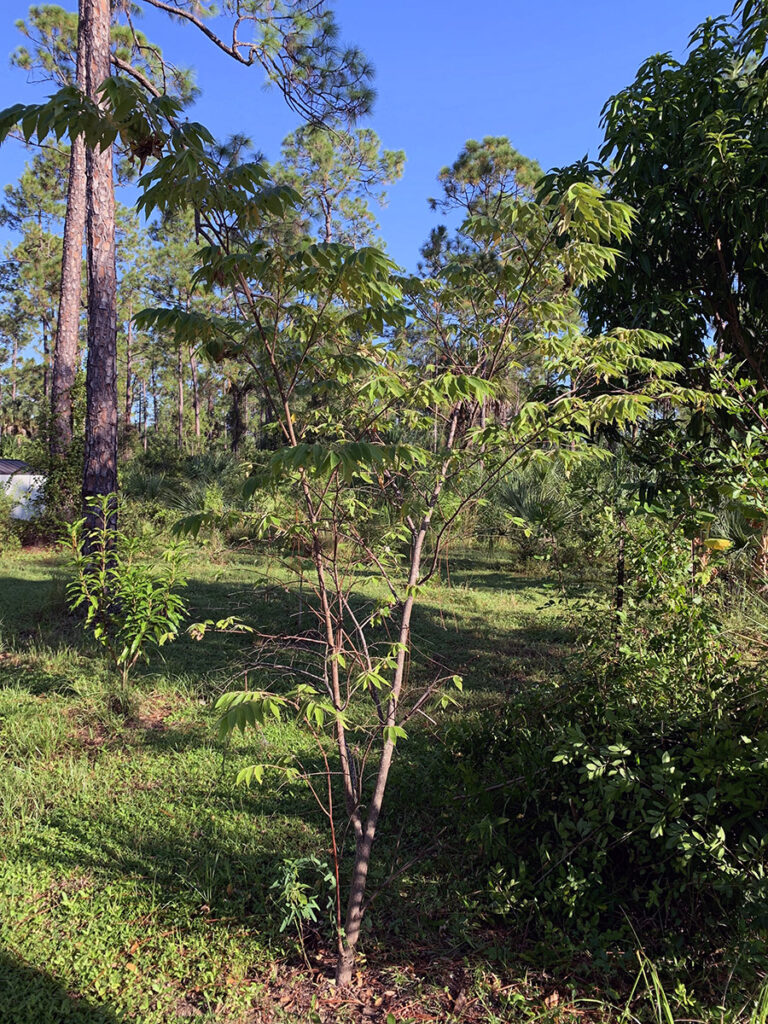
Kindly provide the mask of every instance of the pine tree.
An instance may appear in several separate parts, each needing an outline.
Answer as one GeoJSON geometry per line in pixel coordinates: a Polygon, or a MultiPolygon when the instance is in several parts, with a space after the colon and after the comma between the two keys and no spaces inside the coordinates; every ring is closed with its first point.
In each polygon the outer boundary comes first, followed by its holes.
{"type": "MultiPolygon", "coordinates": [[[[7,246],[2,282],[2,305],[10,316],[15,335],[13,348],[18,358],[19,341],[23,339],[21,347],[36,346],[41,352],[41,390],[43,399],[48,399],[51,391],[51,351],[57,316],[61,240],[59,235],[64,209],[67,151],[51,147],[41,151],[25,169],[16,185],[6,186],[4,200],[0,208],[0,224],[19,234],[19,242],[7,246]]],[[[40,421],[39,413],[33,419],[40,421]]]]}
{"type": "MultiPolygon", "coordinates": [[[[78,135],[72,140],[62,259],[59,311],[54,352],[51,397],[50,453],[52,474],[60,472],[73,438],[73,393],[78,357],[82,286],[81,282],[83,237],[86,225],[86,186],[87,160],[84,140],[78,135]]],[[[86,10],[82,0],[77,14],[51,4],[32,6],[27,21],[17,21],[17,27],[31,43],[31,47],[18,47],[13,56],[13,64],[25,70],[41,73],[61,85],[73,83],[88,93],[86,77],[86,40],[81,31],[86,10]]],[[[127,4],[121,9],[128,22],[126,26],[111,18],[108,32],[109,74],[110,67],[129,75],[152,95],[169,90],[186,102],[196,94],[191,75],[187,70],[167,66],[160,49],[134,28],[131,18],[132,5],[127,4]]]]}
{"type": "Polygon", "coordinates": [[[394,183],[402,176],[405,160],[405,152],[382,150],[378,135],[368,128],[346,131],[340,128],[332,131],[312,126],[306,126],[289,135],[283,143],[281,161],[273,170],[275,179],[297,187],[303,199],[301,210],[306,221],[305,229],[325,242],[338,241],[357,246],[374,244],[379,226],[369,205],[371,200],[382,206],[386,203],[386,186],[394,183]]]}

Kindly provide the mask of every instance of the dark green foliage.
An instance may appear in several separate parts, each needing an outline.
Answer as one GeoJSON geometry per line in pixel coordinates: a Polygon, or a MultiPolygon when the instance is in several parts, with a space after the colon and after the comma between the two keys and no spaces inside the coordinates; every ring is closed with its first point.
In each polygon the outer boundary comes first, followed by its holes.
{"type": "Polygon", "coordinates": [[[603,110],[604,145],[598,165],[584,162],[551,175],[549,181],[600,180],[611,197],[628,203],[638,212],[633,234],[620,244],[621,258],[615,271],[584,289],[583,298],[591,328],[595,331],[620,324],[653,328],[669,335],[674,341],[673,357],[687,366],[701,357],[714,335],[718,348],[747,361],[755,378],[764,381],[768,365],[765,340],[768,317],[768,288],[764,252],[768,202],[765,181],[768,152],[768,121],[765,116],[767,78],[732,22],[723,17],[706,21],[693,34],[688,59],[682,64],[667,54],[654,55],[641,66],[634,82],[609,100],[603,110]]]}
{"type": "Polygon", "coordinates": [[[10,515],[15,504],[6,493],[4,489],[0,484],[0,552],[7,552],[18,547],[20,542],[18,525],[10,515]]]}
{"type": "Polygon", "coordinates": [[[442,212],[457,208],[464,213],[494,215],[502,204],[512,198],[530,198],[542,172],[537,162],[520,154],[505,137],[486,136],[481,143],[473,139],[468,140],[458,157],[451,166],[442,168],[438,176],[443,192],[442,198],[429,200],[431,207],[442,212]]]}
{"type": "Polygon", "coordinates": [[[649,952],[704,955],[764,928],[768,922],[768,893],[764,877],[768,859],[768,722],[765,669],[746,662],[724,636],[711,564],[692,581],[688,548],[674,548],[660,531],[647,530],[629,556],[634,585],[623,614],[599,613],[588,635],[585,652],[573,664],[574,677],[560,687],[516,693],[502,715],[456,726],[454,744],[471,798],[466,833],[489,868],[484,910],[537,937],[559,933],[558,944],[586,943],[595,952],[633,941],[631,927],[649,952]]]}
{"type": "Polygon", "coordinates": [[[285,860],[282,871],[270,887],[275,905],[283,915],[278,931],[283,932],[290,926],[296,930],[303,944],[303,929],[307,923],[316,924],[325,916],[333,928],[333,917],[336,903],[335,898],[336,879],[332,867],[312,855],[307,857],[285,860]]]}
{"type": "Polygon", "coordinates": [[[117,528],[118,505],[115,495],[104,495],[90,500],[86,508],[97,524],[86,532],[84,518],[69,527],[67,545],[70,552],[73,576],[67,588],[70,610],[80,609],[84,617],[84,626],[104,649],[115,671],[120,674],[124,699],[130,672],[140,659],[147,659],[149,647],[160,647],[177,637],[187,606],[178,591],[185,583],[182,573],[183,552],[178,544],[166,547],[158,564],[153,565],[141,556],[139,543],[117,528]]]}

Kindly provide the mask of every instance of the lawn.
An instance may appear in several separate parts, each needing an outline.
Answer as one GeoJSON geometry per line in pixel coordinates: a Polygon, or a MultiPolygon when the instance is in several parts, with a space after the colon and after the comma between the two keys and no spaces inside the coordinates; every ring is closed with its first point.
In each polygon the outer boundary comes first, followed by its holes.
{"type": "MultiPolygon", "coordinates": [[[[553,1000],[554,982],[543,974],[531,977],[515,954],[513,937],[486,921],[472,919],[472,895],[479,882],[462,868],[469,859],[466,841],[451,826],[462,792],[437,728],[427,722],[399,749],[377,847],[374,890],[394,874],[372,908],[356,995],[339,997],[330,984],[332,955],[323,927],[306,930],[304,956],[294,929],[279,930],[284,913],[276,883],[287,861],[311,855],[327,860],[328,842],[319,813],[303,787],[270,783],[251,789],[235,785],[236,771],[268,751],[313,758],[305,736],[290,724],[278,723],[224,745],[217,737],[213,700],[228,688],[241,685],[251,657],[251,638],[210,632],[199,643],[186,636],[156,654],[134,677],[133,705],[122,715],[111,706],[106,665],[66,610],[66,571],[56,552],[26,551],[5,557],[0,574],[0,758],[0,811],[4,833],[0,872],[0,1020],[13,1024],[132,1021],[154,1024],[190,1019],[205,1022],[364,1020],[445,1020],[452,1012],[467,1021],[562,1014],[570,999],[567,981],[553,1000]]],[[[549,686],[562,670],[570,637],[554,583],[513,573],[501,558],[462,553],[445,565],[441,583],[429,591],[415,622],[415,673],[432,672],[435,662],[465,677],[461,707],[446,714],[463,720],[502,701],[510,689],[549,686]]],[[[296,597],[262,589],[255,562],[248,554],[213,556],[203,548],[192,562],[188,591],[192,622],[234,614],[257,629],[272,628],[299,614],[296,597]]]]}

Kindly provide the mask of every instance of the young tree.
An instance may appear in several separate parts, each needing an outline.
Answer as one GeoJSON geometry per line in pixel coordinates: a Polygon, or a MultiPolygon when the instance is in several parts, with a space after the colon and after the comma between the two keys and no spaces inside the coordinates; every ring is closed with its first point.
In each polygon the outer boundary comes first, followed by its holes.
{"type": "MultiPolygon", "coordinates": [[[[245,490],[270,492],[272,511],[258,517],[259,529],[303,580],[311,579],[311,626],[297,634],[266,639],[261,647],[261,684],[221,700],[224,730],[294,713],[315,738],[326,775],[321,790],[300,764],[282,761],[251,766],[240,777],[260,780],[267,769],[305,778],[329,822],[337,879],[348,872],[347,898],[337,904],[339,985],[349,984],[360,936],[373,848],[396,746],[406,739],[406,727],[433,701],[446,703],[445,683],[461,685],[449,668],[422,686],[409,677],[413,617],[421,591],[436,574],[442,544],[458,518],[507,467],[544,449],[572,462],[590,448],[590,431],[601,422],[626,425],[676,393],[663,377],[674,368],[639,354],[660,338],[624,330],[592,340],[581,332],[573,288],[606,274],[616,256],[608,240],[626,236],[632,218],[626,206],[606,200],[592,187],[580,184],[540,205],[508,197],[492,217],[470,218],[464,229],[488,256],[485,275],[458,262],[444,268],[444,281],[396,278],[394,264],[374,248],[355,249],[342,243],[306,243],[293,250],[268,240],[270,215],[280,218],[296,195],[271,185],[259,164],[222,169],[198,150],[196,175],[191,180],[189,157],[165,163],[145,174],[143,205],[169,212],[192,199],[205,245],[198,253],[197,283],[211,291],[228,288],[232,303],[222,316],[177,308],[144,311],[140,325],[175,330],[179,342],[198,337],[210,359],[238,358],[250,367],[269,404],[283,442],[245,490]],[[440,353],[434,373],[425,373],[400,340],[407,300],[421,317],[437,303],[453,309],[472,303],[487,310],[481,359],[474,331],[454,314],[425,322],[440,353]],[[518,351],[536,341],[547,364],[547,392],[534,381],[513,417],[480,423],[479,411],[485,397],[497,397],[518,351]],[[499,305],[518,305],[521,315],[507,331],[494,326],[499,305]],[[368,602],[356,592],[362,577],[374,578],[385,598],[368,602]],[[354,845],[348,869],[339,844],[346,823],[354,845]],[[287,670],[289,687],[268,685],[287,670]],[[632,389],[634,375],[645,382],[642,393],[632,389]],[[397,333],[383,342],[388,327],[397,333]]],[[[213,516],[200,513],[185,524],[195,530],[213,516]]]]}
{"type": "MultiPolygon", "coordinates": [[[[315,739],[325,772],[321,792],[300,764],[255,764],[242,776],[259,780],[268,768],[304,777],[328,819],[337,875],[348,874],[347,904],[337,903],[339,985],[351,979],[364,914],[372,852],[395,750],[413,719],[454,680],[449,667],[422,686],[410,676],[412,621],[420,593],[437,572],[442,545],[459,516],[511,465],[556,450],[567,465],[592,449],[592,432],[603,423],[620,429],[685,395],[668,380],[678,367],[642,354],[663,347],[661,337],[621,328],[593,339],[582,332],[574,291],[612,271],[617,254],[610,241],[627,237],[632,217],[628,208],[580,182],[535,203],[509,198],[494,216],[469,217],[463,231],[484,255],[484,265],[446,264],[442,280],[397,277],[392,263],[378,250],[331,243],[285,248],[268,228],[300,199],[290,188],[273,186],[259,164],[220,165],[211,155],[212,138],[200,125],[175,123],[169,134],[160,128],[167,101],[149,102],[125,83],[111,82],[104,94],[108,117],[71,93],[42,105],[6,113],[0,132],[20,118],[31,135],[58,119],[105,142],[139,127],[165,154],[142,178],[141,208],[166,216],[191,205],[202,241],[195,282],[213,296],[226,289],[231,302],[218,314],[176,308],[146,311],[136,319],[142,329],[174,330],[178,342],[199,339],[211,361],[236,357],[251,368],[269,405],[282,442],[246,491],[269,490],[273,509],[258,516],[258,527],[303,581],[312,578],[310,628],[264,643],[261,687],[229,695],[220,702],[225,730],[293,712],[315,739]],[[441,303],[448,288],[447,308],[484,307],[490,328],[482,343],[451,313],[436,325],[437,371],[411,359],[398,334],[383,342],[387,330],[401,331],[407,316],[404,299],[419,312],[441,303]],[[480,422],[483,399],[497,399],[520,348],[535,344],[543,354],[545,389],[535,380],[511,417],[480,422]],[[495,328],[497,308],[508,304],[524,312],[509,330],[495,328]],[[385,598],[366,602],[358,592],[361,580],[373,577],[385,598]],[[348,868],[339,844],[345,820],[353,846],[348,868]],[[270,686],[288,666],[289,688],[270,686]]],[[[196,528],[212,516],[201,512],[188,525],[196,528]]]]}

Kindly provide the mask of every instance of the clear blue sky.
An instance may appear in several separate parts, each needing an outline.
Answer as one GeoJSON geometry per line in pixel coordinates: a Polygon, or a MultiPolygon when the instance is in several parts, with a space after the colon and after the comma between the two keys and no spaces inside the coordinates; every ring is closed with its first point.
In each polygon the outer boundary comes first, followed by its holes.
{"type": "MultiPolygon", "coordinates": [[[[361,47],[375,64],[378,97],[371,122],[387,147],[406,150],[405,178],[391,190],[389,207],[380,214],[383,236],[393,257],[412,269],[421,244],[435,220],[425,200],[436,192],[435,177],[440,168],[454,159],[467,138],[506,134],[517,149],[549,168],[596,152],[600,145],[599,116],[604,100],[632,79],[638,66],[648,55],[665,50],[682,57],[690,32],[705,17],[730,11],[730,0],[581,0],[489,0],[475,4],[462,0],[339,0],[334,4],[344,39],[361,47]]],[[[297,123],[275,90],[264,91],[260,69],[238,67],[192,28],[171,23],[159,12],[148,10],[140,27],[179,64],[195,67],[202,95],[191,116],[205,123],[220,138],[239,130],[249,135],[269,159],[277,159],[281,140],[297,123]]],[[[32,86],[4,60],[0,66],[0,94],[3,106],[45,95],[48,87],[32,86]]],[[[29,7],[23,0],[4,0],[0,6],[0,40],[8,53],[22,40],[12,25],[29,7]]],[[[0,148],[0,183],[13,181],[27,158],[23,148],[12,141],[0,148]]],[[[76,0],[62,0],[62,6],[76,10],[76,0]]]]}

